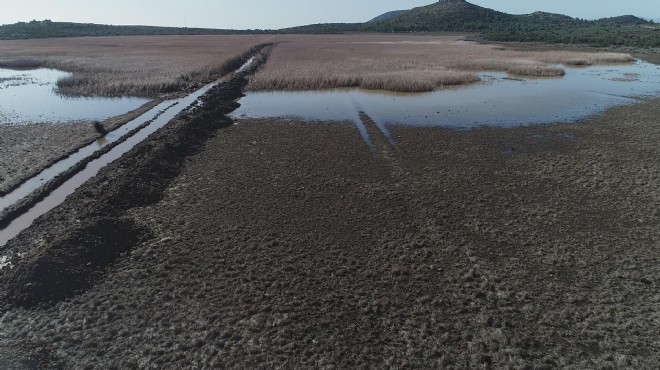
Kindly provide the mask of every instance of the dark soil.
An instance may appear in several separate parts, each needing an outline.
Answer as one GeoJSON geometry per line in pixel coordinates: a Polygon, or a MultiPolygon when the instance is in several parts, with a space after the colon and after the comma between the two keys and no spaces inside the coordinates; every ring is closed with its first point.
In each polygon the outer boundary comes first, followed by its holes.
{"type": "Polygon", "coordinates": [[[392,128],[394,147],[363,117],[375,146],[368,148],[352,124],[249,120],[233,125],[222,116],[238,90],[228,87],[226,94],[177,120],[118,162],[113,164],[7,246],[16,267],[0,277],[5,297],[0,329],[0,366],[20,368],[324,368],[383,367],[650,368],[660,363],[660,299],[657,292],[660,285],[660,100],[619,108],[576,125],[556,125],[509,129],[480,129],[463,132],[433,128],[392,128]],[[74,287],[52,283],[60,280],[82,282],[74,287]],[[101,243],[110,251],[99,253],[95,247],[101,243]]]}

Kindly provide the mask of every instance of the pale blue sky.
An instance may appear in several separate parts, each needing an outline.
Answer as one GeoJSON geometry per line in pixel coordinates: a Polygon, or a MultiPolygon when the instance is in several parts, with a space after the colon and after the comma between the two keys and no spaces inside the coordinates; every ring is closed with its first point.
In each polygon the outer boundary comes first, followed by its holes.
{"type": "MultiPolygon", "coordinates": [[[[244,29],[251,28],[278,28],[322,22],[362,22],[387,11],[411,8],[431,4],[432,0],[159,0],[0,0],[0,25],[22,21],[50,19],[54,21],[65,21],[110,24],[137,24],[175,26],[199,27],[244,29]]],[[[528,13],[538,10],[565,14],[582,18],[597,18],[628,14],[649,18],[660,19],[660,0],[472,0],[475,4],[514,14],[528,13]]]]}

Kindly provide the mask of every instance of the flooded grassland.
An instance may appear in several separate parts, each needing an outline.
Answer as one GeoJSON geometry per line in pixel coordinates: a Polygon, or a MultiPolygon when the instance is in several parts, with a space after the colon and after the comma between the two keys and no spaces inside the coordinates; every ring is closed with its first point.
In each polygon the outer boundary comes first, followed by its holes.
{"type": "Polygon", "coordinates": [[[90,123],[99,120],[106,131],[111,131],[145,113],[163,99],[175,98],[198,89],[236,67],[236,58],[261,41],[263,37],[106,37],[98,38],[0,41],[0,195],[4,195],[24,181],[58,160],[99,138],[98,147],[104,146],[106,142],[90,123]]]}

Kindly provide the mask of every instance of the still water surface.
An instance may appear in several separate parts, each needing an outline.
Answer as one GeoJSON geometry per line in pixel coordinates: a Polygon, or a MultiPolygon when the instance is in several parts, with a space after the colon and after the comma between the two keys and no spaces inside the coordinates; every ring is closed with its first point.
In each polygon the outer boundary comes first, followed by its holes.
{"type": "Polygon", "coordinates": [[[240,100],[241,107],[231,115],[235,118],[293,118],[314,121],[353,121],[359,126],[359,112],[363,112],[370,116],[382,130],[389,125],[434,126],[467,129],[483,126],[509,127],[562,122],[575,122],[586,117],[601,113],[613,106],[636,103],[639,99],[660,96],[660,66],[638,61],[633,64],[610,66],[596,66],[584,68],[566,68],[566,76],[558,78],[533,79],[489,72],[481,74],[482,82],[474,85],[417,94],[402,94],[356,89],[344,89],[310,92],[252,92],[240,100]]]}
{"type": "Polygon", "coordinates": [[[139,107],[148,102],[147,99],[129,97],[115,98],[96,98],[67,97],[57,94],[56,85],[59,79],[69,77],[71,73],[50,69],[42,69],[18,71],[0,68],[0,125],[18,125],[32,123],[57,123],[87,120],[103,120],[126,113],[139,107]]]}

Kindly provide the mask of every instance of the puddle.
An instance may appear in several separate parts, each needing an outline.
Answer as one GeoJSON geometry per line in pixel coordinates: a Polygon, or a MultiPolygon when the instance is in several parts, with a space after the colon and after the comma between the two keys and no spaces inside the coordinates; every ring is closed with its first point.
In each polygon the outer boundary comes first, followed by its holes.
{"type": "Polygon", "coordinates": [[[240,100],[241,107],[232,114],[232,118],[290,118],[311,121],[353,121],[361,132],[359,112],[363,112],[374,120],[384,134],[388,136],[387,127],[392,125],[448,127],[459,129],[469,129],[481,126],[511,127],[527,125],[567,122],[575,122],[586,117],[602,113],[610,107],[638,102],[638,98],[660,96],[660,66],[638,61],[633,64],[612,66],[598,66],[583,68],[567,68],[564,78],[534,79],[510,76],[505,73],[481,73],[482,82],[475,85],[419,94],[403,94],[355,89],[341,89],[311,92],[252,92],[240,100]]]}
{"type": "Polygon", "coordinates": [[[103,120],[129,112],[147,103],[147,99],[129,97],[117,98],[95,98],[65,97],[56,93],[56,84],[59,79],[72,75],[66,72],[50,69],[23,70],[19,71],[0,68],[0,125],[18,125],[32,123],[59,123],[86,120],[103,120]]]}
{"type": "MultiPolygon", "coordinates": [[[[87,164],[85,168],[48,195],[45,199],[38,203],[27,212],[14,220],[4,229],[0,230],[0,246],[4,246],[7,242],[32,224],[37,218],[59,205],[80,186],[89,179],[95,176],[101,168],[119,158],[150,135],[161,128],[215,85],[213,83],[183,98],[166,101],[155,107],[135,120],[108,134],[105,138],[105,144],[116,141],[130,131],[151,120],[148,125],[112,149],[107,153],[87,164]]],[[[0,210],[5,209],[31,193],[41,185],[92,154],[103,145],[99,142],[95,142],[52,166],[37,176],[29,180],[16,190],[0,200],[0,210]]]]}

